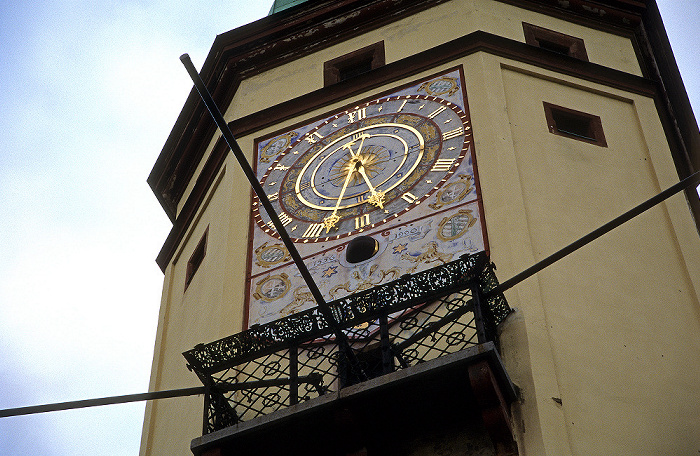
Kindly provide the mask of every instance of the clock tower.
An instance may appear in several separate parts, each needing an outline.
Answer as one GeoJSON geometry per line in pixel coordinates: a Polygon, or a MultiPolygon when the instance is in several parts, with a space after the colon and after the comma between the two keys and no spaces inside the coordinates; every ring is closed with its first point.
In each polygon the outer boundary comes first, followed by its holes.
{"type": "Polygon", "coordinates": [[[193,89],[148,179],[174,226],[156,259],[165,276],[150,388],[157,391],[204,385],[205,396],[148,402],[144,422],[141,455],[323,454],[358,455],[478,455],[695,454],[700,448],[698,373],[700,369],[700,277],[699,200],[692,185],[602,236],[588,234],[700,169],[700,136],[654,0],[324,0],[275,2],[268,17],[218,36],[199,72],[262,190],[256,194],[197,92],[193,89]]]}

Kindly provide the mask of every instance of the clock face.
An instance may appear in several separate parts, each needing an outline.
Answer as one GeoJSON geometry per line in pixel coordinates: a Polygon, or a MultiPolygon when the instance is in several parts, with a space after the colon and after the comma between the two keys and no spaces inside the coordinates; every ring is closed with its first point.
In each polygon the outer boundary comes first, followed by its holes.
{"type": "MultiPolygon", "coordinates": [[[[274,159],[260,181],[293,240],[304,243],[336,240],[385,224],[414,207],[436,191],[457,168],[465,156],[465,142],[470,129],[466,115],[459,106],[439,97],[415,94],[380,98],[337,113],[315,124],[274,159]]],[[[254,217],[260,228],[276,237],[268,216],[254,205],[254,217]]]]}
{"type": "MultiPolygon", "coordinates": [[[[268,197],[324,296],[329,301],[456,259],[459,255],[485,250],[486,243],[475,169],[471,129],[461,69],[455,69],[426,79],[409,83],[394,90],[305,122],[257,141],[255,159],[257,175],[268,197]],[[369,236],[376,241],[373,256],[351,263],[346,256],[347,244],[358,236],[369,236]]],[[[247,303],[249,325],[271,321],[313,307],[315,302],[258,199],[254,195],[247,303]]]]}

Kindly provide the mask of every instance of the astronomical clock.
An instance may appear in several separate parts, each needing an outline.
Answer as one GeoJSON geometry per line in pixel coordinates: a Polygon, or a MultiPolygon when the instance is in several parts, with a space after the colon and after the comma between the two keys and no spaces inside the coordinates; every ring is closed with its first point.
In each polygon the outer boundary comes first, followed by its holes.
{"type": "MultiPolygon", "coordinates": [[[[329,301],[457,259],[460,255],[485,250],[487,245],[483,220],[468,106],[461,67],[371,97],[320,117],[306,119],[296,127],[256,140],[255,163],[257,176],[320,289],[329,301]]],[[[315,302],[258,199],[253,197],[247,310],[248,326],[265,323],[313,307],[315,302]]]]}

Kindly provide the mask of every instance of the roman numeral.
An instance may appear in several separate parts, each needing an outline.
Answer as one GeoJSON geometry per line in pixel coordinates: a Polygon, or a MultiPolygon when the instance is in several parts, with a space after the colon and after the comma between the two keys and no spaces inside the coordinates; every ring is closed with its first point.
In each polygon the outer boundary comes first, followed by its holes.
{"type": "MultiPolygon", "coordinates": [[[[278,215],[280,220],[281,221],[283,226],[285,226],[292,222],[292,217],[287,214],[283,212],[278,215]]],[[[267,224],[270,228],[275,229],[274,223],[270,220],[267,224]]]]}
{"type": "Polygon", "coordinates": [[[452,166],[455,161],[455,159],[437,159],[433,167],[432,166],[431,171],[448,171],[452,166]]]}
{"type": "Polygon", "coordinates": [[[446,109],[446,107],[442,106],[441,106],[430,114],[429,113],[428,118],[432,119],[438,115],[446,109]]]}
{"type": "Polygon", "coordinates": [[[369,214],[365,214],[355,218],[355,229],[359,229],[362,228],[367,225],[371,223],[370,222],[369,214]]]}
{"type": "Polygon", "coordinates": [[[320,140],[324,138],[320,133],[316,132],[309,134],[305,137],[305,139],[308,143],[313,145],[314,144],[320,140]]]}
{"type": "Polygon", "coordinates": [[[410,204],[410,203],[414,203],[417,199],[417,197],[411,193],[410,192],[406,192],[400,197],[403,199],[410,204]]]}
{"type": "Polygon", "coordinates": [[[464,128],[460,127],[459,128],[443,133],[443,138],[442,136],[443,141],[445,141],[462,135],[463,133],[463,129],[464,128]]]}
{"type": "Polygon", "coordinates": [[[348,122],[349,124],[354,122],[357,120],[361,120],[365,118],[366,118],[366,108],[362,108],[355,111],[351,112],[348,113],[348,122]]]}
{"type": "Polygon", "coordinates": [[[269,202],[270,201],[274,201],[278,199],[279,197],[279,192],[275,192],[275,193],[268,195],[269,202]]]}
{"type": "Polygon", "coordinates": [[[279,170],[284,171],[289,169],[289,166],[285,166],[280,164],[278,164],[272,169],[277,170],[279,170]]]}
{"type": "Polygon", "coordinates": [[[302,237],[306,238],[317,237],[321,235],[324,227],[324,223],[320,223],[316,224],[311,224],[306,230],[302,236],[302,237]]]}
{"type": "Polygon", "coordinates": [[[279,214],[279,217],[283,225],[284,227],[292,221],[292,217],[287,214],[283,212],[279,214]]]}
{"type": "Polygon", "coordinates": [[[404,100],[396,112],[401,112],[408,100],[409,99],[404,100]]]}

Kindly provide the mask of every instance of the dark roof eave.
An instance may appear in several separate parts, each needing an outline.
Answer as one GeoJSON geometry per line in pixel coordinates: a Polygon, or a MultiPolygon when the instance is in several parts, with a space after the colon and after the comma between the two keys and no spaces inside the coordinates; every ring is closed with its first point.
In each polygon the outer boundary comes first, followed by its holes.
{"type": "MultiPolygon", "coordinates": [[[[219,104],[226,95],[223,90],[216,90],[231,66],[229,60],[235,61],[239,71],[250,60],[249,66],[254,66],[261,58],[255,59],[257,49],[265,44],[277,41],[316,19],[322,19],[335,11],[343,11],[360,3],[366,3],[366,0],[347,0],[337,1],[327,0],[302,8],[292,8],[258,20],[221,34],[216,37],[200,72],[215,101],[219,104]]],[[[195,130],[211,130],[213,123],[206,112],[199,95],[193,87],[147,179],[149,185],[171,221],[175,221],[180,196],[175,188],[173,174],[179,171],[178,166],[195,130]]]]}
{"type": "MultiPolygon", "coordinates": [[[[364,5],[379,4],[381,0],[327,0],[312,3],[302,8],[292,8],[224,33],[217,36],[200,72],[218,104],[229,103],[238,84],[236,80],[261,70],[265,60],[269,66],[274,65],[275,54],[290,52],[290,37],[300,37],[312,27],[321,25],[330,18],[364,5]],[[270,54],[267,59],[260,56],[267,50],[270,54]],[[218,84],[225,80],[234,82],[227,84],[218,84]]],[[[214,125],[202,105],[200,97],[193,88],[148,178],[148,182],[168,216],[174,222],[183,186],[183,177],[194,171],[186,156],[191,155],[203,137],[213,134],[214,125]]],[[[697,137],[697,125],[676,64],[670,52],[670,46],[654,0],[647,0],[648,9],[637,0],[607,0],[609,5],[642,14],[646,30],[655,30],[655,35],[650,38],[662,81],[669,89],[669,98],[683,120],[679,128],[684,141],[689,143],[688,159],[697,169],[700,155],[697,151],[700,143],[697,137]],[[659,61],[659,53],[671,56],[659,61]]],[[[552,0],[500,0],[512,3],[546,6],[552,4],[552,0]]],[[[588,0],[573,0],[574,4],[588,0]]],[[[404,3],[421,3],[417,1],[404,3]]]]}

